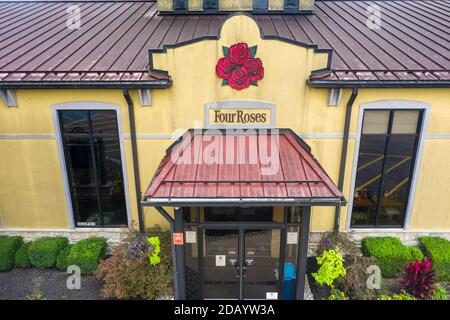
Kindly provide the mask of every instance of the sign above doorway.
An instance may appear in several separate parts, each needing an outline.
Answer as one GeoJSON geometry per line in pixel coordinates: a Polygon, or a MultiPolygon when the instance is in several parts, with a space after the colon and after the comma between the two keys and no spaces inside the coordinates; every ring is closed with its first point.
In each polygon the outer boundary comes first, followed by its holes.
{"type": "Polygon", "coordinates": [[[219,129],[234,128],[275,128],[275,105],[266,102],[239,100],[230,100],[226,101],[205,104],[205,128],[219,129]]]}

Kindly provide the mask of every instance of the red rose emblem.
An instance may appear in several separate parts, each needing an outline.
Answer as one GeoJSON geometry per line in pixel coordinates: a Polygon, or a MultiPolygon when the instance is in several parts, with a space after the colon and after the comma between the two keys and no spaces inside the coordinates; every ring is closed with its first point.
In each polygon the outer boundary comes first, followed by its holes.
{"type": "Polygon", "coordinates": [[[249,49],[247,44],[243,43],[239,43],[231,46],[229,50],[229,55],[235,65],[243,65],[246,61],[247,59],[251,58],[251,53],[249,49]]]}
{"type": "Polygon", "coordinates": [[[248,76],[249,76],[251,81],[255,82],[260,80],[263,78],[264,74],[264,68],[263,68],[261,60],[258,58],[250,58],[244,63],[244,67],[247,71],[248,76]]]}
{"type": "Polygon", "coordinates": [[[220,58],[216,66],[216,72],[218,76],[224,79],[228,79],[231,73],[233,68],[233,64],[231,58],[229,57],[220,58]]]}
{"type": "Polygon", "coordinates": [[[228,82],[230,86],[238,90],[241,90],[249,87],[251,82],[251,81],[247,74],[247,71],[243,67],[233,71],[228,79],[228,82]]]}
{"type": "Polygon", "coordinates": [[[261,59],[254,57],[256,56],[257,46],[248,47],[247,43],[238,43],[229,47],[223,46],[224,57],[219,59],[216,66],[216,74],[222,79],[222,85],[229,85],[234,89],[241,90],[247,88],[251,85],[257,86],[257,82],[263,78],[264,74],[264,70],[261,59]]]}

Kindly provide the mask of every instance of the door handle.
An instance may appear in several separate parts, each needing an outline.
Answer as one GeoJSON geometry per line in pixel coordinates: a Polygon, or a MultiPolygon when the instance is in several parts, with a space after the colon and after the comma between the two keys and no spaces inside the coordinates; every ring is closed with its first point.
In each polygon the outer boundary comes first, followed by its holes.
{"type": "Polygon", "coordinates": [[[248,267],[246,262],[244,262],[242,266],[242,277],[244,278],[246,277],[247,267],[248,267]]]}

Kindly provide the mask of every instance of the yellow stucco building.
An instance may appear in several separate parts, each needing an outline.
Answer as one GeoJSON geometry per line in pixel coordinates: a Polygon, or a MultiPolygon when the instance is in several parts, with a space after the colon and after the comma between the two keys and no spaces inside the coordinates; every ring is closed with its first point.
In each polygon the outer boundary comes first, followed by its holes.
{"type": "MultiPolygon", "coordinates": [[[[318,2],[284,15],[252,13],[252,2],[243,3],[249,13],[230,14],[237,2],[218,1],[216,12],[192,15],[173,7],[172,1],[161,1],[161,15],[155,2],[81,3],[81,27],[50,29],[53,15],[42,12],[36,20],[8,21],[12,27],[0,35],[0,234],[21,234],[29,238],[50,234],[65,234],[74,239],[98,233],[116,242],[127,228],[144,229],[156,225],[169,229],[171,216],[175,219],[174,234],[183,233],[187,251],[194,257],[195,232],[207,221],[216,219],[258,215],[256,229],[267,230],[265,223],[282,221],[284,215],[294,215],[294,207],[303,208],[303,220],[284,221],[288,229],[268,234],[272,255],[282,257],[277,247],[304,241],[282,237],[300,233],[306,216],[310,232],[302,236],[314,244],[321,232],[336,230],[347,232],[357,240],[369,234],[393,234],[408,242],[414,242],[418,235],[432,233],[450,237],[450,167],[450,56],[448,38],[409,17],[401,29],[391,16],[395,14],[388,0],[377,4],[386,14],[380,29],[366,27],[363,6],[318,2]],[[301,154],[310,152],[316,160],[302,159],[321,178],[312,178],[304,167],[305,178],[294,178],[286,173],[270,182],[283,185],[284,195],[236,196],[229,206],[218,191],[212,196],[190,196],[192,204],[169,193],[163,197],[146,190],[150,183],[161,183],[157,175],[164,169],[166,149],[185,140],[185,132],[192,128],[207,129],[275,130],[282,128],[294,133],[304,149],[296,149],[301,154]],[[299,188],[306,184],[310,196],[294,196],[294,184],[299,188]],[[255,63],[255,75],[250,76],[252,65],[238,62],[240,53],[255,63]],[[314,183],[326,185],[332,197],[319,190],[314,196],[314,183]],[[249,212],[231,208],[252,208],[250,201],[257,201],[259,209],[249,212]],[[183,230],[177,222],[174,207],[186,225],[183,230]],[[240,68],[247,68],[248,73],[239,78],[240,68]],[[194,225],[196,212],[200,215],[198,226],[194,225]],[[343,194],[332,193],[334,186],[343,194]],[[219,116],[221,112],[236,116],[219,116]]],[[[211,183],[208,177],[183,180],[175,176],[164,183],[172,189],[211,183]]],[[[225,182],[253,185],[261,182],[242,178],[242,170],[234,182],[214,170],[216,187],[225,182]]],[[[288,8],[290,2],[268,1],[265,8],[288,8]]],[[[202,1],[186,1],[190,11],[203,10],[202,1]]],[[[23,4],[17,2],[8,9],[18,11],[23,4]]],[[[203,288],[214,298],[215,288],[203,288]]],[[[204,239],[216,235],[204,233],[204,239]]],[[[56,19],[65,20],[62,12],[56,19]]],[[[284,153],[281,142],[277,150],[284,153]]]]}

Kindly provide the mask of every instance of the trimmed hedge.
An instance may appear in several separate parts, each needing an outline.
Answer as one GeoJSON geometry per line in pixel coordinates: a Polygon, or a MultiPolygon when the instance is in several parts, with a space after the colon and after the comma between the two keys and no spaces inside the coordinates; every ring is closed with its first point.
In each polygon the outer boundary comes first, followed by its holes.
{"type": "Polygon", "coordinates": [[[65,248],[68,244],[68,239],[65,237],[43,237],[33,242],[28,251],[31,264],[36,267],[41,268],[49,268],[55,266],[57,257],[61,250],[65,248]]]}
{"type": "Polygon", "coordinates": [[[388,278],[398,276],[402,273],[403,269],[407,263],[416,259],[420,260],[423,259],[423,255],[418,248],[405,246],[398,238],[392,237],[367,237],[362,240],[362,250],[364,255],[373,257],[380,268],[383,275],[388,278]]]}
{"type": "Polygon", "coordinates": [[[450,280],[450,241],[443,238],[437,237],[424,236],[419,238],[419,241],[425,253],[425,255],[432,259],[432,267],[436,272],[436,278],[439,280],[450,280]]]}
{"type": "Polygon", "coordinates": [[[81,274],[86,275],[91,275],[96,269],[101,259],[105,259],[107,251],[107,246],[106,239],[97,237],[93,237],[83,240],[82,240],[73,245],[67,257],[67,265],[75,265],[80,266],[81,274]]]}
{"type": "Polygon", "coordinates": [[[15,258],[16,251],[19,249],[23,242],[22,237],[18,236],[0,236],[0,272],[10,270],[14,266],[15,258]]]}
{"type": "Polygon", "coordinates": [[[69,254],[72,247],[70,244],[61,250],[57,257],[56,262],[56,267],[62,271],[66,271],[68,266],[69,266],[67,262],[67,258],[69,254]]]}
{"type": "Polygon", "coordinates": [[[24,242],[21,246],[17,251],[15,255],[15,267],[25,268],[31,266],[31,263],[29,257],[28,251],[30,246],[31,246],[32,242],[24,242]]]}
{"type": "Polygon", "coordinates": [[[422,251],[418,247],[414,246],[410,246],[407,248],[409,248],[411,255],[411,261],[418,260],[418,261],[422,261],[424,259],[424,255],[422,251]]]}

